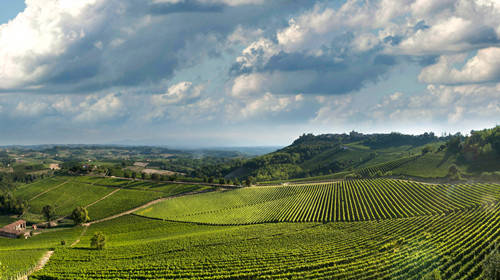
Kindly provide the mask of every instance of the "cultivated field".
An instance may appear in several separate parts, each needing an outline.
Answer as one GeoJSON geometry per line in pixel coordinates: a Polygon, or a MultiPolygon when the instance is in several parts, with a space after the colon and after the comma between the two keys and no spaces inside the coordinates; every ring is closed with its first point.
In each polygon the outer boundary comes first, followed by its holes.
{"type": "MultiPolygon", "coordinates": [[[[7,267],[7,275],[12,277],[30,271],[47,251],[54,249],[54,253],[44,268],[32,274],[31,279],[314,279],[420,279],[430,273],[439,273],[443,279],[483,279],[483,265],[485,258],[500,240],[500,184],[478,184],[437,185],[388,179],[340,180],[335,183],[256,187],[181,196],[165,200],[128,215],[82,227],[54,229],[26,240],[0,239],[0,262],[7,267]],[[107,247],[103,250],[90,249],[90,240],[95,232],[103,232],[107,237],[107,247]]],[[[206,188],[201,186],[176,185],[103,178],[81,177],[58,177],[22,187],[18,191],[34,201],[52,193],[60,193],[70,200],[64,188],[81,191],[86,188],[91,192],[102,187],[111,191],[88,207],[91,217],[107,217],[153,199],[206,188]]],[[[88,201],[89,194],[82,194],[82,201],[88,201]]],[[[74,204],[81,203],[76,192],[74,204]]]]}
{"type": "Polygon", "coordinates": [[[473,209],[482,205],[492,204],[500,200],[500,185],[490,184],[431,185],[413,182],[385,179],[372,179],[370,180],[349,180],[331,184],[301,185],[249,188],[221,193],[210,193],[184,197],[165,201],[138,212],[137,214],[149,217],[173,221],[192,222],[207,224],[226,225],[251,224],[269,222],[329,222],[377,220],[445,214],[466,209],[473,209]]]}

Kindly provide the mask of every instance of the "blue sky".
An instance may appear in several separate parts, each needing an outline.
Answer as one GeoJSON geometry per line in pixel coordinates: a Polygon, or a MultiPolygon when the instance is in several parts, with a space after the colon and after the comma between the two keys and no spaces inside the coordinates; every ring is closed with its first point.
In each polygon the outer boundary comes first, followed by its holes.
{"type": "Polygon", "coordinates": [[[0,144],[83,143],[117,143],[183,146],[219,146],[286,145],[302,133],[383,132],[397,131],[415,134],[433,130],[437,134],[492,127],[500,121],[500,2],[496,0],[383,0],[376,1],[244,0],[30,0],[26,2],[12,0],[0,2],[0,144]]]}

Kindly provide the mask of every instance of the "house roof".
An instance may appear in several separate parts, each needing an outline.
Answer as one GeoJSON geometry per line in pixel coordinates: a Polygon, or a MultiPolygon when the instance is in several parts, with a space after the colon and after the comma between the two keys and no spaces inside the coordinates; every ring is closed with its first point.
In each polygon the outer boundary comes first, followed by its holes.
{"type": "Polygon", "coordinates": [[[0,232],[1,231],[9,233],[14,233],[16,234],[21,232],[25,230],[16,230],[17,225],[18,226],[26,223],[27,222],[23,220],[19,220],[15,222],[3,227],[4,228],[0,228],[0,232]]]}

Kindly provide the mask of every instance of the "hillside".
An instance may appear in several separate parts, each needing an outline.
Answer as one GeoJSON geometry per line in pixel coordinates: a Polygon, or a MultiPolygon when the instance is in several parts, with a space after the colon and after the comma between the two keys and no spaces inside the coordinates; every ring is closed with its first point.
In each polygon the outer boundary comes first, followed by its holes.
{"type": "Polygon", "coordinates": [[[224,177],[235,181],[246,180],[261,182],[271,181],[276,183],[284,181],[297,182],[304,180],[321,180],[350,177],[367,178],[386,176],[421,178],[445,178],[450,177],[450,168],[457,168],[456,174],[451,174],[453,178],[480,178],[494,180],[500,180],[500,126],[495,128],[478,131],[472,131],[470,136],[465,137],[460,134],[437,137],[431,133],[414,136],[397,133],[383,134],[364,134],[353,132],[349,134],[328,134],[320,135],[304,134],[287,147],[272,153],[246,160],[241,160],[214,166],[209,166],[192,173],[199,176],[224,177]]]}

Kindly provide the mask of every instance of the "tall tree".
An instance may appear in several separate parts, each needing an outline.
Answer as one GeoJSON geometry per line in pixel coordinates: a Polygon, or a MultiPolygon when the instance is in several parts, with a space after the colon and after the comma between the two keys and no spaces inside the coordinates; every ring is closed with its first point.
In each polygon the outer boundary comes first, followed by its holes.
{"type": "Polygon", "coordinates": [[[52,221],[55,216],[55,210],[51,205],[47,205],[43,207],[42,212],[43,215],[47,221],[48,222],[52,221]]]}
{"type": "Polygon", "coordinates": [[[90,219],[88,215],[88,210],[85,208],[78,206],[73,211],[70,217],[74,222],[77,225],[82,224],[89,221],[90,219]]]}

